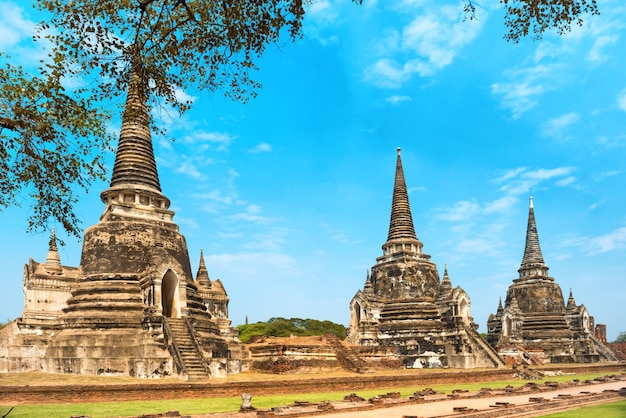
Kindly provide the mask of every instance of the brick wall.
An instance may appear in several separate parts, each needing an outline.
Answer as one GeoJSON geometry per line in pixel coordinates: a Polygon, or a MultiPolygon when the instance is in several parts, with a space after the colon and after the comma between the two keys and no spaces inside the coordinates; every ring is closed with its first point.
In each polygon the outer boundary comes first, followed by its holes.
{"type": "MultiPolygon", "coordinates": [[[[229,397],[238,397],[243,393],[249,393],[255,396],[294,393],[308,393],[328,391],[334,391],[350,393],[358,390],[377,389],[387,389],[397,387],[424,387],[437,384],[485,382],[509,379],[513,375],[509,368],[490,370],[429,371],[393,376],[367,376],[357,375],[349,377],[334,378],[312,377],[308,376],[301,379],[289,380],[274,379],[266,381],[221,382],[217,379],[201,383],[182,383],[146,384],[142,383],[119,385],[74,385],[52,386],[0,386],[0,405],[25,404],[73,403],[196,398],[229,397]]],[[[617,372],[625,370],[626,365],[611,365],[568,367],[568,371],[580,373],[587,372],[617,372]]]]}

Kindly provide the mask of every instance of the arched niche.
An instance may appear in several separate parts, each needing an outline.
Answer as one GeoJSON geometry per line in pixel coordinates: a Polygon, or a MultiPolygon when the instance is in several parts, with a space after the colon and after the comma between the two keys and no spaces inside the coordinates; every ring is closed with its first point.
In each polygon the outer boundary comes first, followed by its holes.
{"type": "Polygon", "coordinates": [[[163,313],[162,311],[163,316],[168,317],[176,318],[180,317],[179,278],[173,271],[168,269],[163,277],[161,285],[161,298],[163,313]]]}
{"type": "Polygon", "coordinates": [[[359,303],[355,302],[352,307],[351,314],[350,328],[354,330],[355,330],[359,329],[359,325],[361,321],[361,307],[359,303]]]}
{"type": "Polygon", "coordinates": [[[470,305],[468,301],[464,296],[460,301],[458,305],[458,313],[460,317],[461,315],[462,321],[467,325],[471,324],[470,323],[470,305]]]}
{"type": "Polygon", "coordinates": [[[512,329],[512,322],[510,317],[506,315],[503,319],[502,333],[505,337],[511,335],[512,329]]]}

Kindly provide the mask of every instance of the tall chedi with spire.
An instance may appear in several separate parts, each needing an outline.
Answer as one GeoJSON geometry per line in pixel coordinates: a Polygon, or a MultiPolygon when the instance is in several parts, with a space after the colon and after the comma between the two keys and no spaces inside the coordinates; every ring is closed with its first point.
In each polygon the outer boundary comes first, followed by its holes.
{"type": "MultiPolygon", "coordinates": [[[[54,320],[55,332],[51,333],[38,369],[52,373],[98,374],[103,373],[142,376],[176,374],[188,379],[203,379],[238,371],[243,361],[243,347],[223,310],[218,317],[207,309],[205,289],[207,282],[195,283],[192,273],[186,242],[173,219],[174,212],[169,209],[170,201],[161,191],[152,145],[146,99],[140,79],[136,76],[131,79],[110,186],[100,194],[105,207],[99,222],[85,230],[80,265],[77,276],[58,306],[54,320]]],[[[52,244],[46,264],[33,267],[37,271],[44,271],[49,276],[73,275],[76,270],[61,266],[52,244]]],[[[226,294],[220,282],[212,288],[213,293],[220,289],[220,303],[228,305],[226,294]]]]}
{"type": "Polygon", "coordinates": [[[431,256],[422,252],[423,244],[416,236],[408,195],[400,151],[398,147],[388,240],[382,245],[383,255],[376,259],[376,263],[368,273],[363,290],[359,290],[350,303],[351,319],[348,341],[362,346],[372,361],[377,357],[383,357],[391,351],[407,367],[495,367],[503,365],[491,347],[484,343],[476,331],[477,326],[470,315],[470,303],[468,295],[459,286],[453,289],[446,267],[443,282],[440,281],[436,265],[430,260],[431,256]]]}
{"type": "Polygon", "coordinates": [[[600,346],[594,336],[593,321],[584,307],[577,307],[570,291],[570,298],[566,307],[560,286],[548,274],[549,267],[545,263],[539,241],[534,210],[533,196],[530,196],[529,210],[524,253],[518,273],[518,278],[514,279],[507,292],[504,309],[500,301],[497,312],[489,317],[487,325],[488,329],[487,340],[510,362],[554,363],[587,362],[606,360],[615,360],[612,354],[604,345],[600,346]]]}

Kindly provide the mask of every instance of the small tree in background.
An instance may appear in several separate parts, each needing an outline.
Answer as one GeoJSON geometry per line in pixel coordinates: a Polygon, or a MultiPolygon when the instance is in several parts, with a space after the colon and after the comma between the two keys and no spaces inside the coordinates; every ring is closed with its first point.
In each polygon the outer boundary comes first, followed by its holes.
{"type": "Polygon", "coordinates": [[[287,319],[280,317],[271,318],[266,322],[259,322],[252,324],[240,325],[237,327],[240,332],[239,338],[242,342],[247,343],[253,336],[263,336],[288,337],[292,335],[297,336],[319,336],[329,334],[333,334],[342,340],[346,338],[346,330],[345,326],[327,320],[323,321],[312,319],[307,319],[295,318],[287,319]]]}

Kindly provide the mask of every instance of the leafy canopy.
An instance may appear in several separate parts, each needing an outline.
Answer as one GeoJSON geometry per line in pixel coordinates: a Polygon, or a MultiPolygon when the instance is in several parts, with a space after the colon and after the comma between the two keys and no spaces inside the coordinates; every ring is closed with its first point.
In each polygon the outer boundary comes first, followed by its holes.
{"type": "Polygon", "coordinates": [[[312,0],[39,0],[33,4],[51,18],[40,23],[34,39],[50,46],[47,59],[41,61],[38,69],[29,73],[22,68],[14,66],[5,54],[0,54],[0,210],[28,201],[33,209],[28,224],[28,231],[45,230],[49,219],[56,219],[68,233],[80,237],[80,222],[73,209],[79,194],[75,187],[87,191],[94,180],[105,179],[103,156],[112,139],[106,130],[111,116],[110,104],[124,102],[116,99],[126,94],[131,76],[138,76],[148,105],[170,105],[182,113],[192,105],[180,92],[196,89],[213,91],[220,90],[230,98],[244,102],[255,95],[260,85],[249,76],[256,67],[254,61],[264,53],[267,44],[277,43],[283,34],[293,41],[300,37],[305,8],[312,0]]]}
{"type": "MultiPolygon", "coordinates": [[[[595,15],[599,14],[596,0],[499,0],[505,10],[504,23],[508,30],[504,37],[506,40],[516,43],[525,37],[531,35],[533,39],[540,40],[545,32],[555,29],[560,36],[570,31],[573,23],[581,27],[583,23],[582,15],[587,14],[595,15]]],[[[471,20],[476,18],[476,9],[480,4],[473,0],[465,0],[464,9],[467,18],[471,20]]]]}
{"type": "Polygon", "coordinates": [[[533,39],[541,39],[544,32],[554,27],[560,35],[570,32],[572,24],[582,26],[583,22],[582,15],[588,13],[595,15],[600,14],[595,0],[499,0],[506,8],[505,25],[510,31],[504,36],[507,40],[516,42],[532,33],[533,39]]]}
{"type": "Polygon", "coordinates": [[[328,334],[333,334],[343,340],[346,336],[346,329],[343,325],[337,324],[327,320],[322,321],[313,319],[305,319],[295,318],[287,319],[280,317],[275,318],[271,318],[266,322],[259,322],[252,324],[239,325],[238,328],[240,332],[239,336],[242,342],[246,343],[254,336],[263,336],[288,337],[292,335],[299,336],[316,336],[328,334]]]}
{"type": "Polygon", "coordinates": [[[94,99],[84,94],[82,88],[70,93],[63,86],[63,75],[50,67],[40,68],[39,75],[31,76],[21,67],[12,65],[8,56],[0,52],[0,211],[7,207],[21,205],[24,199],[23,191],[32,199],[32,211],[28,221],[28,231],[47,229],[48,218],[56,219],[69,232],[78,236],[80,221],[72,209],[79,197],[72,187],[77,186],[87,191],[94,180],[106,178],[103,162],[103,153],[112,138],[107,131],[109,114],[94,104],[94,99]]]}

